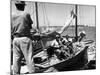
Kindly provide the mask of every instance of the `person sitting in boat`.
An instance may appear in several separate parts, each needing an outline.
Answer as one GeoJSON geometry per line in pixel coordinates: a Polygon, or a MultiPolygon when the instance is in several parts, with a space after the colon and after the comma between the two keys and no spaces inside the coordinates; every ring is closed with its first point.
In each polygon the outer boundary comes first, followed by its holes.
{"type": "Polygon", "coordinates": [[[79,32],[78,40],[79,42],[83,41],[86,37],[86,32],[84,31],[80,31],[82,32],[79,32]]]}
{"type": "Polygon", "coordinates": [[[84,42],[83,42],[86,37],[86,35],[85,31],[81,31],[80,33],[79,31],[79,35],[77,41],[73,42],[74,53],[75,52],[76,52],[80,50],[81,47],[81,49],[84,48],[85,45],[84,42]]]}

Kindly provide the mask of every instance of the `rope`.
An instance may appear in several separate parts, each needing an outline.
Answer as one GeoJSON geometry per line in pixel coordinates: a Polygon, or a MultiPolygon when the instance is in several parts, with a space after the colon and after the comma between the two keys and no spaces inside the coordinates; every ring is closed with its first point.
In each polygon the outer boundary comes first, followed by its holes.
{"type": "Polygon", "coordinates": [[[42,4],[43,12],[43,13],[44,25],[46,25],[45,21],[45,17],[44,6],[42,4]]]}
{"type": "Polygon", "coordinates": [[[45,4],[44,5],[44,11],[46,16],[48,28],[50,26],[49,21],[47,16],[45,4]]]}

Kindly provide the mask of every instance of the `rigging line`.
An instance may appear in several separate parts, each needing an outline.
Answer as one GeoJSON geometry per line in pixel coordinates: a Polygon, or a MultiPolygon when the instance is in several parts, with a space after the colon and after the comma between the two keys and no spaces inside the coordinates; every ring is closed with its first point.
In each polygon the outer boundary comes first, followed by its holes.
{"type": "MultiPolygon", "coordinates": [[[[66,28],[66,32],[67,31],[69,27],[73,21],[71,21],[66,28]]],[[[73,7],[71,11],[75,10],[74,9],[74,7],[73,7]]],[[[62,34],[64,31],[61,33],[62,34]]],[[[71,16],[72,16],[72,15],[71,14],[71,16]]],[[[64,24],[65,24],[65,23],[64,22],[64,24]]],[[[65,29],[64,28],[64,30],[65,30],[65,29]]]]}
{"type": "Polygon", "coordinates": [[[49,21],[47,15],[45,4],[44,5],[44,9],[47,21],[47,26],[49,27],[50,26],[49,21]]]}
{"type": "MultiPolygon", "coordinates": [[[[70,18],[67,23],[64,24],[64,26],[61,29],[59,33],[62,34],[65,30],[66,29],[66,32],[71,24],[73,20],[73,18],[72,18],[72,11],[70,16],[70,18]],[[65,25],[67,24],[68,26],[65,25]]],[[[73,11],[73,10],[72,10],[73,11]]]]}
{"type": "MultiPolygon", "coordinates": [[[[66,28],[66,31],[67,31],[72,22],[72,20],[66,28]]],[[[65,28],[64,30],[61,34],[65,31],[65,28]]]]}
{"type": "MultiPolygon", "coordinates": [[[[73,26],[72,24],[72,36],[74,36],[75,29],[74,31],[75,28],[74,25],[76,24],[72,22],[73,26]]],[[[72,10],[75,14],[75,6],[73,6],[71,12],[72,10]]],[[[75,19],[74,20],[75,22],[75,19]]]]}
{"type": "Polygon", "coordinates": [[[43,15],[44,25],[46,25],[45,18],[45,16],[43,4],[42,5],[43,11],[43,15]]]}
{"type": "MultiPolygon", "coordinates": [[[[74,21],[72,28],[72,36],[75,36],[75,33],[74,35],[75,31],[75,23],[74,21]]],[[[73,9],[72,9],[75,14],[75,6],[73,6],[73,9]]],[[[74,20],[75,22],[75,19],[74,20]]]]}

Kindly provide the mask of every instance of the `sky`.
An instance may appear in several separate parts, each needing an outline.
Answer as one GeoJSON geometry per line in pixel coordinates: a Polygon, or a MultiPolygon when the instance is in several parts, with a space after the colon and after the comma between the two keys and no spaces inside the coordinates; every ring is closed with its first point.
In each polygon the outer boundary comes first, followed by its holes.
{"type": "MultiPolygon", "coordinates": [[[[41,26],[45,25],[56,26],[63,26],[66,21],[70,18],[70,14],[71,10],[75,10],[74,7],[75,9],[75,5],[71,4],[62,4],[58,3],[60,4],[56,3],[47,3],[39,2],[38,5],[38,11],[39,25],[41,26]]],[[[89,5],[78,5],[78,16],[77,14],[78,18],[78,25],[82,25],[95,26],[95,6],[89,5]]],[[[35,6],[34,4],[36,3],[32,2],[26,2],[26,4],[27,4],[25,8],[25,12],[29,12],[31,15],[31,17],[33,21],[33,25],[36,25],[36,21],[35,10],[35,6]]],[[[15,4],[14,6],[15,1],[12,1],[11,4],[11,14],[18,14],[18,10],[16,10],[15,4]]],[[[70,24],[75,25],[75,21],[74,21],[70,24]]]]}

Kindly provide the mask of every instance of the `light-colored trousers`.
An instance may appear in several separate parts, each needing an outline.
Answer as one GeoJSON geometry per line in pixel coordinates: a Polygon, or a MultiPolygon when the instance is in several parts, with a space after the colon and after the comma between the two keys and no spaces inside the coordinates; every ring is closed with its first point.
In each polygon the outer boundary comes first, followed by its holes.
{"type": "Polygon", "coordinates": [[[35,70],[33,58],[33,45],[32,47],[33,43],[33,42],[30,38],[26,37],[16,37],[15,39],[14,37],[13,44],[13,74],[20,74],[21,66],[21,61],[23,57],[25,58],[27,66],[28,66],[29,72],[30,73],[34,73],[35,70]]]}

